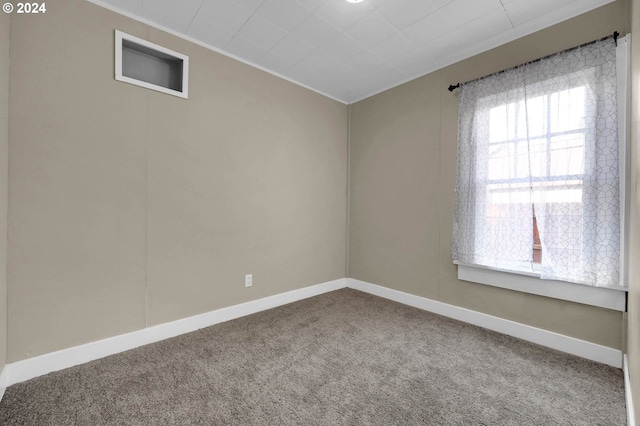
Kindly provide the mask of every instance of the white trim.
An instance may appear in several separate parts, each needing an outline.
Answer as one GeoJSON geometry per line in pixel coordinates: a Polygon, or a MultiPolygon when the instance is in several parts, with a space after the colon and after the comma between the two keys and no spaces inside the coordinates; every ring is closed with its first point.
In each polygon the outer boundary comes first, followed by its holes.
{"type": "Polygon", "coordinates": [[[142,17],[136,15],[132,13],[118,8],[101,0],[85,0],[88,2],[149,26],[157,29],[194,44],[210,50],[227,57],[250,66],[299,86],[316,93],[345,105],[350,103],[331,95],[294,80],[291,78],[239,57],[189,36],[166,27],[142,17]]]}
{"type": "Polygon", "coordinates": [[[347,287],[365,292],[427,311],[468,323],[564,352],[619,368],[622,368],[622,351],[545,330],[479,312],[433,300],[354,279],[347,278],[347,287]]]}
{"type": "Polygon", "coordinates": [[[610,309],[624,312],[626,308],[626,289],[615,289],[595,287],[553,280],[542,280],[538,276],[515,272],[504,271],[478,266],[458,264],[458,279],[533,294],[564,300],[610,309]]]}
{"type": "Polygon", "coordinates": [[[635,426],[635,417],[630,379],[628,367],[629,367],[627,355],[625,353],[623,363],[624,378],[625,386],[625,397],[627,410],[628,426],[635,426]]]}
{"type": "Polygon", "coordinates": [[[6,387],[52,372],[67,368],[152,343],[248,315],[346,287],[346,278],[311,286],[216,310],[206,313],[93,342],[7,364],[4,369],[3,375],[0,386],[4,383],[6,387]]]}
{"type": "Polygon", "coordinates": [[[174,51],[120,31],[115,29],[115,80],[124,82],[153,90],[179,97],[187,99],[188,95],[189,56],[174,51]],[[122,49],[124,39],[131,42],[168,56],[182,60],[182,90],[178,91],[123,75],[122,49]]]}
{"type": "Polygon", "coordinates": [[[213,325],[315,296],[347,287],[485,328],[619,368],[623,365],[621,351],[486,314],[349,278],[343,278],[332,281],[287,292],[163,324],[27,359],[7,364],[0,375],[0,398],[7,387],[45,374],[88,362],[213,325]]]}
{"type": "Polygon", "coordinates": [[[617,88],[618,122],[619,157],[619,178],[621,239],[620,244],[620,280],[622,286],[628,287],[629,241],[629,224],[630,176],[630,127],[631,83],[630,76],[631,34],[617,39],[616,56],[617,88]]]}

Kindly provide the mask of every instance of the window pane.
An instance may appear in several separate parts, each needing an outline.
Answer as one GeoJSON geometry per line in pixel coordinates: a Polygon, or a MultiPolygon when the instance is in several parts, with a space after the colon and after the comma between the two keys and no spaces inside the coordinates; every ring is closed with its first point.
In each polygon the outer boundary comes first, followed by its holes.
{"type": "Polygon", "coordinates": [[[526,111],[525,109],[525,101],[520,102],[520,116],[522,119],[522,129],[519,128],[518,137],[522,138],[531,137],[536,137],[544,135],[547,133],[547,96],[540,96],[535,98],[529,99],[526,103],[526,111]]]}
{"type": "Polygon", "coordinates": [[[490,147],[490,152],[488,164],[488,178],[492,180],[497,179],[508,179],[512,177],[511,172],[513,169],[513,159],[510,151],[513,151],[513,144],[498,144],[490,147]]]}
{"type": "Polygon", "coordinates": [[[547,245],[551,252],[562,250],[569,261],[573,263],[580,263],[582,260],[583,252],[582,248],[583,242],[583,207],[581,203],[568,201],[567,202],[551,203],[545,205],[545,238],[547,245]]]}
{"type": "Polygon", "coordinates": [[[550,126],[552,132],[561,132],[582,129],[585,127],[585,101],[586,89],[582,86],[562,91],[555,93],[550,96],[550,126]]]}
{"type": "Polygon", "coordinates": [[[521,261],[531,255],[532,239],[532,208],[530,203],[515,204],[503,203],[499,204],[487,205],[483,233],[483,242],[481,252],[499,253],[498,258],[494,258],[492,263],[499,265],[506,261],[511,265],[514,260],[521,261]]]}
{"type": "Polygon", "coordinates": [[[547,176],[547,142],[546,138],[542,139],[534,139],[529,141],[531,176],[540,177],[547,176]]]}
{"type": "Polygon", "coordinates": [[[575,133],[555,137],[551,139],[550,166],[550,176],[575,175],[579,175],[584,173],[584,133],[575,133]]]}
{"type": "Polygon", "coordinates": [[[528,151],[528,144],[526,140],[517,144],[518,149],[515,155],[516,169],[516,177],[521,178],[528,177],[530,172],[530,167],[528,151]]]}
{"type": "Polygon", "coordinates": [[[493,143],[498,142],[502,142],[507,140],[508,123],[507,110],[507,105],[502,105],[502,106],[490,109],[490,142],[493,143]]]}
{"type": "Polygon", "coordinates": [[[487,185],[487,198],[488,202],[487,205],[510,204],[521,204],[531,206],[531,189],[529,183],[505,183],[503,184],[491,184],[487,185]]]}

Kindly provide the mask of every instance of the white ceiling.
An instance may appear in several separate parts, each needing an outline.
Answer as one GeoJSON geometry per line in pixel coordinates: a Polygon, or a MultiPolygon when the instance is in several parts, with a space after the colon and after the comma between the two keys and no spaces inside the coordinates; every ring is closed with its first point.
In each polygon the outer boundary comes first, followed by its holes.
{"type": "Polygon", "coordinates": [[[357,101],[443,67],[608,3],[614,0],[366,0],[356,4],[341,0],[89,0],[95,3],[176,34],[306,87],[347,104],[357,101]]]}

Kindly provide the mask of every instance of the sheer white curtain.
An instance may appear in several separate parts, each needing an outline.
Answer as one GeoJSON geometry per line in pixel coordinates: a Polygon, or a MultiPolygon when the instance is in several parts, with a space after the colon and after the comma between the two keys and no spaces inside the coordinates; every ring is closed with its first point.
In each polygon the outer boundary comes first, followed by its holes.
{"type": "Polygon", "coordinates": [[[526,272],[539,272],[542,279],[553,279],[595,286],[620,287],[620,201],[616,93],[616,48],[612,37],[466,84],[461,87],[459,112],[456,202],[452,249],[452,258],[459,263],[526,272]]]}

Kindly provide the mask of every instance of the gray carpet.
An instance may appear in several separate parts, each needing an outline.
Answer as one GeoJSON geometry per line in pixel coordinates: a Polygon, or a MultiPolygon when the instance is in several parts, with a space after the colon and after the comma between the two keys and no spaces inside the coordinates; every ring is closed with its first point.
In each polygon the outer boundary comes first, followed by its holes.
{"type": "Polygon", "coordinates": [[[102,425],[121,424],[154,425],[222,424],[245,425],[432,425],[623,425],[626,421],[623,375],[619,370],[545,348],[353,290],[343,289],[184,335],[11,386],[0,403],[0,425],[102,425]]]}

